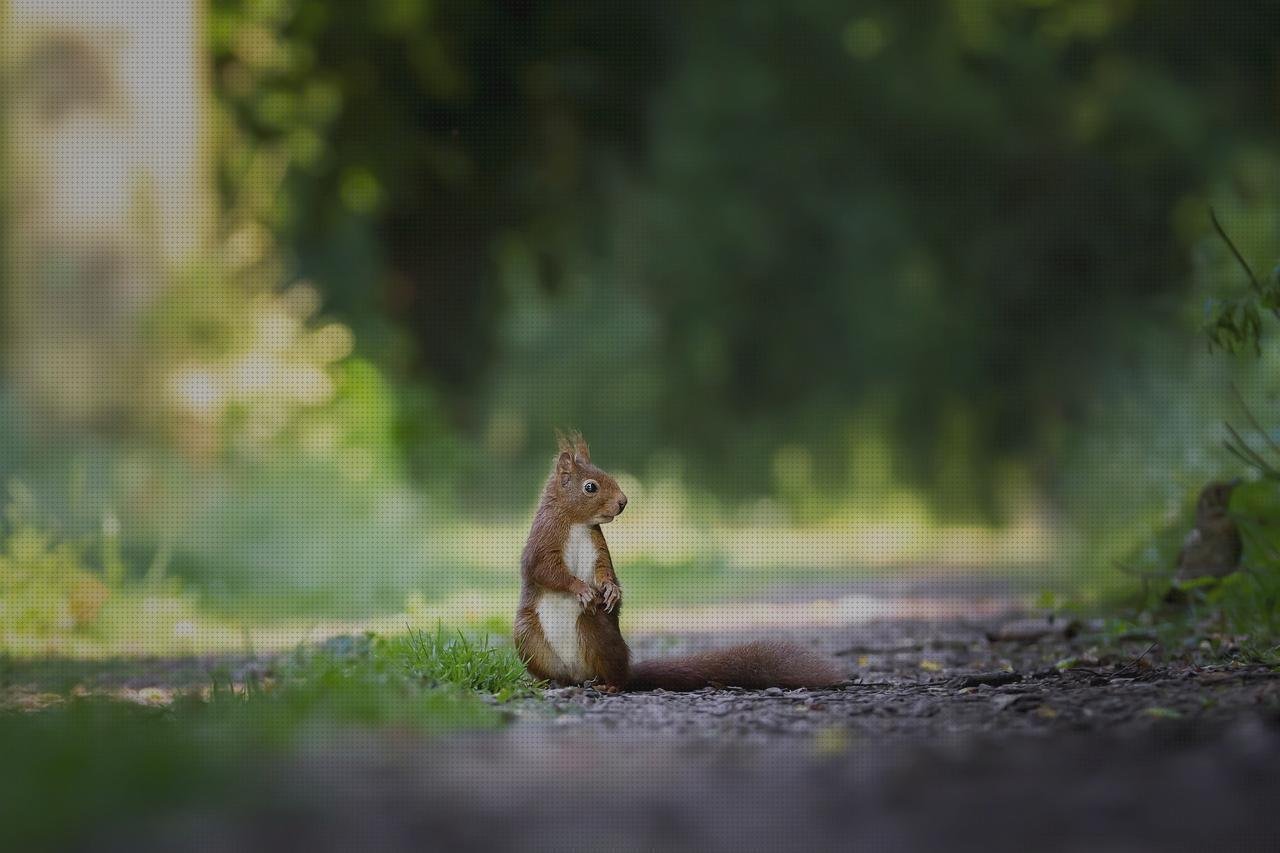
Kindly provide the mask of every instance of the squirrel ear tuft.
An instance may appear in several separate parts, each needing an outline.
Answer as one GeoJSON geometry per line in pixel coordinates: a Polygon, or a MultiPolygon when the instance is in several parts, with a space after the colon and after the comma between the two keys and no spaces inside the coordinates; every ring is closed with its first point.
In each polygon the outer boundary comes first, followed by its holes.
{"type": "Polygon", "coordinates": [[[590,458],[589,448],[580,431],[574,430],[566,434],[557,429],[556,433],[560,452],[569,452],[579,463],[590,463],[590,458]]]}
{"type": "Polygon", "coordinates": [[[557,428],[555,432],[559,451],[573,453],[575,448],[572,437],[557,428]]]}

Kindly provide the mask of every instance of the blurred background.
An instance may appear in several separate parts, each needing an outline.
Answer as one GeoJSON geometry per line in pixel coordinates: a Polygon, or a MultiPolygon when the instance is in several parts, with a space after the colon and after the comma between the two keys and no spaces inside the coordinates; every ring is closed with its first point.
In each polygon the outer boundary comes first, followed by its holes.
{"type": "Polygon", "coordinates": [[[918,578],[977,571],[1020,577],[1030,590],[1091,601],[1125,593],[1171,562],[1201,485],[1250,471],[1222,446],[1230,423],[1263,448],[1270,437],[1280,351],[1266,333],[1272,265],[1280,253],[1280,9],[1248,0],[1206,3],[1129,0],[745,0],[732,4],[458,0],[6,0],[3,15],[0,463],[0,635],[10,651],[180,650],[289,642],[324,625],[446,620],[500,627],[515,600],[517,557],[555,446],[553,428],[580,428],[631,497],[631,509],[607,531],[634,612],[789,579],[918,578]],[[1261,282],[1256,289],[1210,222],[1211,207],[1261,282]]]}

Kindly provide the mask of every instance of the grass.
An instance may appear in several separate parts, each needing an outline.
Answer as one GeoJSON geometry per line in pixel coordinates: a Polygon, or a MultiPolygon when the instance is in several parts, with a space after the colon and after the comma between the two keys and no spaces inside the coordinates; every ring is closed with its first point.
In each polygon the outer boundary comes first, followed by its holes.
{"type": "MultiPolygon", "coordinates": [[[[396,636],[338,637],[317,647],[302,647],[270,664],[261,675],[234,680],[229,668],[212,671],[205,684],[153,705],[123,700],[108,688],[85,689],[75,676],[87,671],[54,662],[47,674],[33,661],[0,663],[0,697],[28,686],[56,689],[30,711],[11,701],[0,709],[0,849],[38,849],[66,844],[152,814],[207,806],[211,799],[231,807],[253,804],[254,780],[264,768],[319,746],[345,731],[385,731],[422,738],[462,729],[493,728],[504,724],[503,700],[535,693],[539,685],[529,677],[511,649],[439,629],[396,636]]],[[[128,682],[127,670],[116,673],[128,682]]]]}
{"type": "Polygon", "coordinates": [[[495,695],[500,700],[527,695],[536,689],[537,683],[530,678],[523,664],[513,650],[507,647],[490,645],[487,635],[482,641],[472,641],[460,632],[450,633],[438,625],[433,633],[416,630],[389,642],[390,650],[413,677],[426,684],[448,685],[495,695]]]}
{"type": "Polygon", "coordinates": [[[463,636],[449,637],[439,628],[434,635],[416,631],[404,637],[389,638],[373,635],[333,638],[318,648],[301,647],[274,668],[269,676],[235,685],[226,672],[216,673],[208,697],[186,697],[197,709],[220,708],[248,730],[288,733],[301,725],[314,723],[371,726],[408,726],[424,731],[493,725],[501,721],[492,706],[480,700],[483,694],[519,695],[535,686],[510,648],[490,646],[488,640],[472,641],[463,636]]]}
{"type": "Polygon", "coordinates": [[[1203,482],[1187,492],[1159,520],[1139,516],[1124,539],[1127,543],[1113,560],[1111,571],[1092,576],[1081,575],[1076,589],[1067,596],[1072,611],[1081,616],[1108,615],[1106,634],[1111,637],[1142,636],[1156,641],[1167,654],[1280,666],[1280,480],[1259,476],[1238,485],[1231,496],[1230,514],[1241,534],[1243,552],[1239,568],[1227,576],[1175,582],[1178,555],[1187,533],[1195,527],[1195,501],[1203,482]],[[1169,595],[1176,583],[1179,591],[1169,595]]]}
{"type": "Polygon", "coordinates": [[[1104,639],[1114,641],[1120,638],[1149,638],[1172,656],[1280,667],[1280,635],[1275,626],[1279,614],[1273,600],[1252,588],[1259,582],[1247,572],[1228,577],[1223,582],[1188,587],[1185,601],[1177,603],[1145,600],[1135,606],[1111,604],[1111,616],[1105,622],[1104,639]]]}

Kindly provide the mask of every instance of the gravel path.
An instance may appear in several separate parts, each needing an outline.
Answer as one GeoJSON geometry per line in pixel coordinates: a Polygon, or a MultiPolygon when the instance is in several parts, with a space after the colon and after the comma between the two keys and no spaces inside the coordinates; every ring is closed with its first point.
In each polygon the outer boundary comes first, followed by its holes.
{"type": "MultiPolygon", "coordinates": [[[[1009,629],[1018,640],[995,640],[1006,620],[928,622],[888,619],[845,628],[795,629],[791,634],[845,660],[852,683],[830,691],[728,690],[607,696],[586,688],[551,689],[544,698],[505,706],[512,720],[504,730],[431,740],[407,734],[343,736],[286,764],[261,768],[254,807],[176,814],[120,839],[96,839],[85,849],[154,850],[388,849],[709,850],[851,849],[1024,851],[1277,850],[1280,839],[1280,675],[1260,667],[1223,665],[1170,655],[1141,636],[1102,650],[1086,628],[1070,637],[1062,624],[1021,623],[1009,629]]],[[[633,643],[639,658],[752,637],[642,637],[633,643]]]]}
{"type": "MultiPolygon", "coordinates": [[[[853,741],[940,740],[986,735],[1041,735],[1070,732],[1141,733],[1168,721],[1213,724],[1252,714],[1280,714],[1280,675],[1264,667],[1202,663],[1197,655],[1170,660],[1150,638],[1135,638],[1100,648],[1086,631],[1033,619],[987,623],[923,623],[892,619],[808,639],[813,646],[846,662],[852,683],[833,690],[771,690],[708,689],[693,693],[646,693],[606,695],[586,687],[548,690],[543,701],[524,703],[514,711],[521,724],[647,732],[653,735],[761,742],[776,737],[837,737],[853,741]],[[989,639],[1006,628],[1025,637],[1020,640],[989,639]],[[1046,635],[1033,640],[1025,638],[1038,631],[1046,635]]],[[[638,657],[674,654],[730,641],[706,636],[680,642],[649,636],[633,644],[638,657]]],[[[804,631],[791,631],[790,639],[805,642],[804,631]]],[[[750,632],[733,639],[751,639],[750,632]]]]}

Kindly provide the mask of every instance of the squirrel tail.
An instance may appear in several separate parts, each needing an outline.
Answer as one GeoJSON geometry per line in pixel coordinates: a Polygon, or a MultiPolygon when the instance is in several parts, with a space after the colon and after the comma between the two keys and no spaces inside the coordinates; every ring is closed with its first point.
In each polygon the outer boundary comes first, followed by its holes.
{"type": "Polygon", "coordinates": [[[673,658],[642,662],[632,665],[626,689],[630,691],[661,689],[673,691],[689,691],[711,686],[739,687],[749,689],[776,687],[793,689],[830,687],[848,679],[837,662],[802,646],[791,643],[760,641],[673,658]]]}

